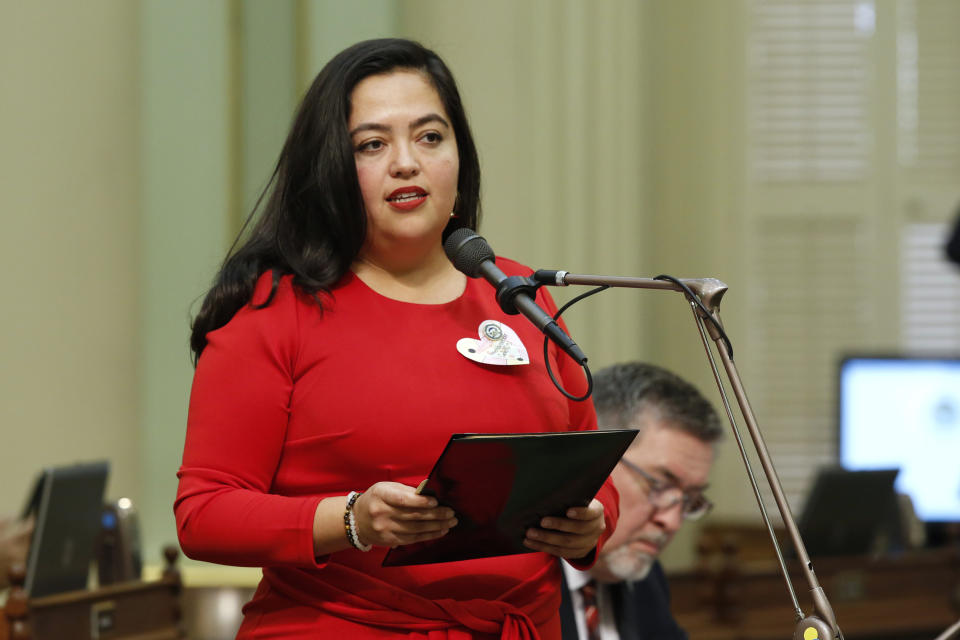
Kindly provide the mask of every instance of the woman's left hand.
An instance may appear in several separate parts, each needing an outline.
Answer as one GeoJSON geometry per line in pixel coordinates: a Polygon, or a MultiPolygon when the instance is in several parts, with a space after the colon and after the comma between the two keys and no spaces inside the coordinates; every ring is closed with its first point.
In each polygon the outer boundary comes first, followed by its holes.
{"type": "Polygon", "coordinates": [[[567,510],[567,518],[550,516],[541,519],[540,528],[528,528],[524,545],[532,549],[560,557],[572,559],[582,558],[595,549],[600,536],[605,528],[604,511],[602,503],[595,499],[586,507],[575,507],[567,510]]]}

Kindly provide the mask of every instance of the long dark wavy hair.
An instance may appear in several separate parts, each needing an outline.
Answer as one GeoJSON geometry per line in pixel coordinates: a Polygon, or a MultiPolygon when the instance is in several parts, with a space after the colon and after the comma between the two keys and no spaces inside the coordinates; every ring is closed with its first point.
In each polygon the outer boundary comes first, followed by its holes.
{"type": "Polygon", "coordinates": [[[457,214],[447,225],[443,238],[459,227],[477,228],[480,212],[480,171],[477,153],[454,77],[438,55],[415,41],[400,39],[379,39],[360,42],[339,53],[320,71],[301,102],[271,178],[224,261],[192,324],[190,343],[194,364],[207,344],[207,333],[225,325],[241,307],[249,303],[259,276],[272,270],[273,288],[261,308],[271,303],[282,275],[293,274],[293,285],[320,302],[319,292],[328,292],[346,273],[363,245],[366,233],[366,215],[355,165],[353,144],[348,134],[352,89],[366,77],[406,68],[423,73],[435,87],[454,129],[459,157],[457,214]]]}

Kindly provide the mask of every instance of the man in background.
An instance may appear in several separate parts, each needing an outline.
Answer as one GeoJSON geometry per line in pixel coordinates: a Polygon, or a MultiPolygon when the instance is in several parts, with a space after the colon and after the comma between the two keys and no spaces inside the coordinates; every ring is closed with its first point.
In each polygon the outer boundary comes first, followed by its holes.
{"type": "Polygon", "coordinates": [[[604,547],[594,567],[588,572],[578,571],[563,563],[565,585],[561,607],[563,640],[684,640],[688,637],[671,616],[668,585],[657,558],[685,520],[695,520],[705,515],[713,505],[704,495],[717,444],[724,430],[714,409],[693,385],[663,368],[634,361],[609,367],[594,374],[594,397],[600,429],[635,428],[640,432],[611,475],[620,495],[620,517],[615,531],[604,547]]]}
{"type": "Polygon", "coordinates": [[[9,584],[9,570],[14,564],[25,564],[33,529],[33,517],[26,520],[0,518],[0,589],[6,588],[9,584]]]}

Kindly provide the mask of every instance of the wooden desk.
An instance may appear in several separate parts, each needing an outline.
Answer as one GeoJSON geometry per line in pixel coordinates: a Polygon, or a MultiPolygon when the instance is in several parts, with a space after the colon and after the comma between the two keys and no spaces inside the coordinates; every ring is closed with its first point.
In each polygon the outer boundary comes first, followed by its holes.
{"type": "MultiPolygon", "coordinates": [[[[835,612],[839,626],[848,640],[925,638],[931,640],[960,618],[960,548],[942,548],[884,557],[828,558],[814,559],[814,570],[835,612]]],[[[783,576],[772,561],[742,560],[727,547],[724,560],[705,559],[697,570],[669,575],[675,617],[691,636],[699,640],[782,640],[791,638],[796,620],[783,576]]],[[[813,612],[812,600],[799,566],[791,561],[788,567],[801,609],[808,615],[813,612]]]]}
{"type": "Polygon", "coordinates": [[[173,565],[179,551],[173,547],[164,551],[169,564],[160,579],[153,581],[135,581],[86,590],[28,599],[23,589],[25,575],[22,565],[11,573],[13,587],[3,610],[3,632],[8,640],[179,640],[185,637],[181,623],[181,606],[180,599],[182,588],[179,573],[173,565]]]}

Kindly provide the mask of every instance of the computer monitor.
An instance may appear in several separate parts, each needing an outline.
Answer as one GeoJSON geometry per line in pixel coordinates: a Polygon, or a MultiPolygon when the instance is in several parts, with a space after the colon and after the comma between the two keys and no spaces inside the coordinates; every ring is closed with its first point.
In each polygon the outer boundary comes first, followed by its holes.
{"type": "Polygon", "coordinates": [[[896,484],[897,491],[909,495],[918,518],[927,523],[960,522],[960,358],[857,355],[843,358],[839,368],[839,462],[847,470],[899,468],[896,484]]]}
{"type": "Polygon", "coordinates": [[[902,535],[894,483],[897,469],[852,471],[834,467],[825,467],[819,469],[798,522],[798,528],[810,557],[845,555],[849,556],[888,551],[902,547],[902,535]]]}
{"type": "Polygon", "coordinates": [[[39,475],[24,510],[24,517],[35,516],[35,525],[28,554],[25,588],[30,597],[39,597],[67,591],[80,590],[86,587],[96,539],[100,530],[104,491],[109,471],[109,464],[103,461],[44,469],[39,475]]]}

